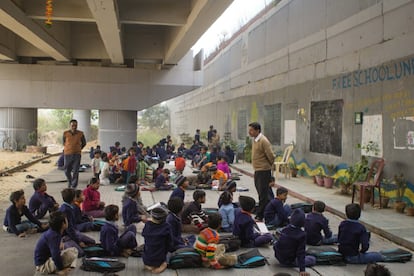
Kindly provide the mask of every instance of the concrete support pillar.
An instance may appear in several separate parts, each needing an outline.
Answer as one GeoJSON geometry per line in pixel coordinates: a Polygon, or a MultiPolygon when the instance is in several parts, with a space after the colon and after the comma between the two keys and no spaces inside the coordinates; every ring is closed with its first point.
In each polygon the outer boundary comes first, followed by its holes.
{"type": "Polygon", "coordinates": [[[103,151],[108,152],[110,146],[114,145],[115,141],[119,141],[122,147],[126,147],[127,149],[132,146],[132,142],[137,140],[137,111],[121,111],[103,110],[99,110],[99,125],[98,138],[100,146],[103,151]]]}
{"type": "Polygon", "coordinates": [[[37,141],[29,141],[29,137],[29,133],[35,132],[35,135],[30,135],[35,138],[37,137],[37,108],[0,108],[0,147],[3,148],[3,142],[6,137],[9,137],[9,140],[15,149],[20,150],[26,145],[30,144],[32,142],[36,145],[37,141]]]}
{"type": "Polygon", "coordinates": [[[90,140],[91,134],[91,122],[90,124],[91,118],[91,111],[89,110],[73,110],[73,119],[76,119],[78,122],[78,129],[84,132],[85,137],[87,142],[90,140]]]}

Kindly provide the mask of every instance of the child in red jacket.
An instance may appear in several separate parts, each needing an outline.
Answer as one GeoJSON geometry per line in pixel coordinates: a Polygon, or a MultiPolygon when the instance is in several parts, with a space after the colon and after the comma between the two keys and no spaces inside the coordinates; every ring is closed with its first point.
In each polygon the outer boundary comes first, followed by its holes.
{"type": "Polygon", "coordinates": [[[88,185],[86,189],[82,190],[85,198],[82,206],[83,210],[86,215],[91,216],[95,218],[100,218],[105,216],[104,211],[105,203],[101,201],[100,200],[100,194],[98,190],[99,188],[100,183],[98,178],[95,177],[91,178],[88,185]]]}

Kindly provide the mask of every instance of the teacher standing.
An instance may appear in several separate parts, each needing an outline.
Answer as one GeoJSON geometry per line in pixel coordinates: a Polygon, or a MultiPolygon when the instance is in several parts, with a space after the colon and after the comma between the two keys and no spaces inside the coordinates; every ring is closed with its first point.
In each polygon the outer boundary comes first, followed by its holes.
{"type": "Polygon", "coordinates": [[[253,122],[249,124],[249,135],[253,138],[252,147],[252,164],[254,171],[254,181],[255,185],[258,195],[259,201],[259,205],[258,209],[256,213],[256,220],[262,221],[264,216],[264,210],[266,206],[269,201],[268,194],[269,188],[269,184],[271,181],[271,171],[275,158],[275,156],[272,150],[270,141],[261,133],[261,125],[257,122],[253,122]]]}
{"type": "Polygon", "coordinates": [[[68,183],[68,188],[76,188],[78,184],[79,170],[81,158],[81,150],[86,146],[86,140],[83,132],[77,129],[77,120],[73,119],[70,122],[70,129],[65,131],[63,134],[64,156],[64,167],[65,173],[68,183]]]}

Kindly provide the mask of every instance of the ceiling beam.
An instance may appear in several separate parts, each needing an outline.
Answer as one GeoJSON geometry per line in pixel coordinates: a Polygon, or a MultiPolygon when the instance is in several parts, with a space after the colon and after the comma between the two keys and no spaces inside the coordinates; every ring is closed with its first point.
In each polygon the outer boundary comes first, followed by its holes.
{"type": "Polygon", "coordinates": [[[16,60],[16,58],[15,53],[8,48],[0,44],[0,60],[4,60],[11,61],[16,60]]]}
{"type": "MultiPolygon", "coordinates": [[[[61,21],[84,22],[95,22],[95,21],[88,6],[85,1],[73,0],[63,0],[58,1],[53,1],[53,21],[61,21]]],[[[45,11],[45,0],[25,0],[23,3],[24,10],[26,15],[30,18],[35,19],[46,20],[45,11]]]]}
{"type": "Polygon", "coordinates": [[[170,37],[172,38],[167,44],[167,48],[165,56],[164,63],[169,64],[177,64],[178,62],[198,40],[204,33],[227,8],[234,0],[197,0],[194,5],[193,9],[188,17],[185,25],[176,29],[176,30],[171,31],[170,37]]]}
{"type": "Polygon", "coordinates": [[[34,46],[42,51],[48,56],[50,56],[56,60],[61,61],[69,61],[69,54],[66,48],[63,46],[36,23],[25,15],[23,11],[18,8],[11,0],[2,0],[0,3],[0,24],[30,43],[34,46]]]}
{"type": "Polygon", "coordinates": [[[96,21],[97,27],[109,57],[114,64],[120,64],[124,63],[121,34],[120,25],[118,18],[118,11],[116,5],[116,1],[112,0],[87,0],[87,3],[92,14],[96,21]]]}

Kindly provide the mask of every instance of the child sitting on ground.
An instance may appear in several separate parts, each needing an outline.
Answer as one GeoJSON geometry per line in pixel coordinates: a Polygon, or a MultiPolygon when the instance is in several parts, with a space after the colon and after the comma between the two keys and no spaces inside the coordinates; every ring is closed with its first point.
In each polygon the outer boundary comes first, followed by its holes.
{"type": "Polygon", "coordinates": [[[234,207],[232,201],[232,196],[230,192],[226,191],[224,191],[221,195],[220,197],[222,205],[220,206],[219,211],[220,214],[222,219],[221,230],[224,232],[232,232],[235,217],[234,212],[235,212],[234,207]]]}
{"type": "Polygon", "coordinates": [[[138,161],[136,171],[136,175],[139,182],[147,185],[148,183],[146,178],[146,174],[149,167],[150,169],[150,165],[144,160],[144,158],[142,154],[139,154],[138,157],[138,161]]]}
{"type": "Polygon", "coordinates": [[[162,273],[167,267],[167,253],[174,251],[173,243],[170,226],[166,222],[167,212],[164,208],[160,207],[155,207],[151,212],[151,220],[146,221],[144,228],[142,232],[145,242],[144,248],[143,259],[145,269],[157,274],[162,273]]]}
{"type": "Polygon", "coordinates": [[[322,214],[325,209],[325,203],[321,201],[315,201],[313,205],[313,212],[307,215],[305,221],[305,229],[307,240],[307,244],[316,246],[317,245],[328,244],[332,244],[337,242],[337,236],[333,235],[329,227],[329,222],[327,218],[322,214]],[[322,229],[324,233],[324,237],[321,234],[322,229]]]}
{"type": "Polygon", "coordinates": [[[270,225],[276,227],[281,227],[286,225],[290,222],[288,218],[291,212],[291,207],[287,204],[285,204],[288,194],[288,190],[283,187],[279,187],[276,192],[276,197],[273,199],[266,205],[264,213],[264,217],[266,225],[270,225]]]}
{"type": "Polygon", "coordinates": [[[107,221],[102,227],[100,234],[100,241],[102,246],[106,253],[110,256],[119,256],[128,257],[137,246],[136,235],[137,231],[135,225],[132,224],[127,227],[122,235],[118,236],[119,231],[116,222],[119,218],[119,207],[115,205],[111,204],[111,205],[106,206],[104,210],[105,214],[105,218],[107,221]]]}
{"type": "Polygon", "coordinates": [[[84,200],[84,196],[82,190],[76,190],[75,193],[75,197],[73,205],[75,218],[75,226],[78,231],[82,232],[95,231],[99,231],[100,229],[99,225],[94,225],[93,221],[93,217],[89,216],[85,214],[81,211],[81,206],[84,200]]]}
{"type": "Polygon", "coordinates": [[[29,204],[29,209],[32,214],[38,219],[40,219],[44,217],[49,210],[49,214],[50,213],[57,210],[59,207],[59,205],[54,198],[46,193],[47,187],[45,180],[40,178],[34,180],[33,185],[35,191],[30,199],[29,204]]]}
{"type": "Polygon", "coordinates": [[[38,219],[34,217],[25,204],[26,202],[23,190],[18,190],[11,193],[10,198],[9,198],[12,204],[6,211],[6,214],[3,225],[3,229],[9,233],[13,233],[19,237],[25,237],[26,233],[30,234],[45,230],[48,228],[48,224],[42,224],[38,219]],[[29,220],[21,221],[21,218],[24,215],[29,220]]]}
{"type": "Polygon", "coordinates": [[[239,196],[239,202],[241,209],[236,209],[235,214],[235,219],[233,227],[233,235],[238,236],[241,241],[241,247],[257,247],[265,245],[270,243],[273,239],[272,234],[268,233],[261,234],[254,231],[255,222],[252,217],[252,213],[255,208],[256,204],[255,200],[251,197],[245,196],[239,196]]]}
{"type": "Polygon", "coordinates": [[[42,234],[36,245],[34,252],[34,262],[36,267],[36,271],[45,274],[50,274],[55,273],[58,275],[67,275],[71,267],[76,267],[76,261],[78,254],[77,248],[72,247],[63,250],[61,241],[63,233],[68,228],[68,223],[65,214],[59,211],[57,211],[50,214],[49,223],[50,229],[42,234]]]}
{"type": "Polygon", "coordinates": [[[304,225],[305,221],[305,215],[302,209],[295,209],[292,214],[290,219],[290,223],[287,227],[283,228],[280,234],[279,240],[275,243],[273,247],[275,256],[281,265],[286,266],[295,266],[299,267],[300,273],[301,276],[305,276],[310,274],[305,272],[305,267],[312,266],[316,264],[316,258],[313,256],[307,255],[305,250],[306,246],[306,233],[301,229],[304,225]]]}
{"type": "Polygon", "coordinates": [[[162,173],[159,175],[157,177],[155,181],[155,186],[156,190],[168,190],[172,189],[172,185],[167,182],[169,177],[170,172],[169,169],[163,169],[162,173]]]}
{"type": "Polygon", "coordinates": [[[365,227],[359,221],[361,210],[360,205],[353,203],[351,204],[347,204],[345,208],[347,219],[341,222],[339,226],[338,237],[338,250],[344,257],[346,262],[354,264],[363,264],[379,262],[383,261],[384,257],[380,253],[376,252],[367,252],[369,248],[369,242],[370,236],[365,227]]]}
{"type": "MultiPolygon", "coordinates": [[[[218,203],[218,207],[220,208],[222,204],[222,197],[223,197],[225,192],[230,193],[232,201],[233,201],[233,195],[235,191],[236,193],[237,186],[236,182],[233,180],[228,180],[226,183],[226,187],[224,191],[219,197],[218,203]]],[[[234,207],[237,208],[239,207],[237,203],[233,203],[234,207]]]]}
{"type": "Polygon", "coordinates": [[[211,171],[211,182],[215,180],[219,181],[218,182],[217,190],[222,191],[225,189],[225,184],[227,181],[227,177],[225,173],[217,168],[217,166],[213,164],[209,168],[210,173],[211,171]]]}
{"type": "Polygon", "coordinates": [[[174,251],[180,248],[187,247],[192,247],[195,241],[195,236],[193,235],[188,236],[185,238],[182,237],[182,228],[181,219],[179,215],[183,208],[184,204],[182,199],[178,197],[170,197],[168,204],[169,213],[166,220],[170,226],[172,235],[174,251]]]}
{"type": "Polygon", "coordinates": [[[138,204],[137,202],[140,197],[140,190],[138,185],[134,183],[129,183],[126,188],[125,193],[128,197],[124,199],[123,203],[122,214],[123,221],[125,226],[128,226],[134,223],[145,222],[146,222],[147,219],[145,215],[140,215],[139,211],[138,210],[138,204]]]}
{"type": "Polygon", "coordinates": [[[185,176],[181,175],[176,178],[175,183],[177,186],[177,188],[173,190],[173,191],[170,196],[170,200],[173,197],[178,197],[182,199],[184,202],[185,196],[185,192],[189,184],[189,182],[185,176]]]}
{"type": "Polygon", "coordinates": [[[64,233],[63,239],[65,246],[65,248],[74,247],[78,250],[78,257],[83,257],[84,253],[83,248],[89,245],[95,245],[95,240],[81,233],[76,228],[76,222],[74,206],[75,190],[71,188],[67,188],[63,190],[62,189],[61,193],[64,203],[60,206],[59,211],[65,214],[68,222],[68,226],[64,233]]]}
{"type": "MultiPolygon", "coordinates": [[[[135,199],[134,199],[137,205],[138,213],[139,215],[143,215],[147,217],[149,217],[149,213],[148,213],[146,208],[143,203],[141,195],[141,193],[138,193],[135,197],[135,199]]],[[[137,176],[131,176],[129,180],[128,179],[128,184],[135,184],[139,186],[140,181],[137,176]]],[[[129,196],[126,190],[122,198],[122,205],[124,205],[124,203],[129,197],[129,196]]],[[[141,186],[140,189],[141,191],[141,186]]]]}
{"type": "Polygon", "coordinates": [[[231,171],[228,165],[227,161],[227,157],[225,155],[221,155],[220,157],[219,155],[219,159],[217,163],[217,169],[223,172],[227,177],[227,179],[230,179],[231,177],[231,171]]]}
{"type": "Polygon", "coordinates": [[[176,158],[175,159],[174,164],[175,162],[175,168],[178,173],[181,174],[183,173],[186,163],[186,162],[184,158],[182,153],[178,153],[176,158]]]}
{"type": "Polygon", "coordinates": [[[219,235],[218,230],[221,224],[221,217],[219,213],[215,213],[208,216],[208,227],[202,230],[199,235],[194,245],[194,247],[200,254],[202,256],[203,266],[212,268],[217,269],[225,268],[229,266],[233,266],[237,262],[237,257],[234,255],[224,255],[225,249],[224,244],[219,244],[219,235]]]}
{"type": "Polygon", "coordinates": [[[94,177],[89,180],[89,183],[87,187],[87,188],[83,190],[83,193],[85,198],[82,207],[85,214],[91,216],[95,218],[101,218],[105,216],[103,210],[105,206],[104,202],[100,201],[100,192],[98,191],[100,184],[99,178],[94,177]]]}
{"type": "Polygon", "coordinates": [[[193,200],[183,211],[181,216],[183,225],[183,231],[188,232],[198,232],[207,226],[206,225],[208,219],[201,207],[201,204],[205,203],[206,195],[205,191],[201,190],[195,190],[193,194],[193,200]],[[197,227],[187,227],[191,225],[197,227]]]}

